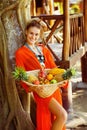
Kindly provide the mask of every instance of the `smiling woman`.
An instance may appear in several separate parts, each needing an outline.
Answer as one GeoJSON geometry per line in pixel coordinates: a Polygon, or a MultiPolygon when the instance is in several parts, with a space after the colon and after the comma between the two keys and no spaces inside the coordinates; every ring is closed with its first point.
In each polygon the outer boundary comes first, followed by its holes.
{"type": "MultiPolygon", "coordinates": [[[[49,68],[49,69],[57,67],[55,63],[52,55],[48,48],[42,44],[37,43],[40,36],[40,31],[41,27],[39,23],[35,20],[33,20],[27,25],[25,33],[26,35],[26,43],[22,47],[17,50],[15,55],[16,59],[16,65],[19,67],[23,67],[26,71],[37,70],[43,70],[49,68]]],[[[22,84],[22,87],[26,90],[24,91],[28,92],[32,91],[34,96],[37,107],[36,112],[36,129],[39,130],[65,130],[65,123],[67,118],[67,114],[63,107],[62,106],[62,101],[60,88],[57,89],[51,96],[44,98],[40,97],[31,87],[24,84],[22,84]],[[51,114],[53,115],[51,118],[51,114]],[[55,117],[57,118],[54,118],[55,117]]],[[[68,86],[68,83],[67,83],[63,86],[66,87],[68,86]]],[[[40,92],[39,87],[37,87],[37,91],[40,92]]]]}

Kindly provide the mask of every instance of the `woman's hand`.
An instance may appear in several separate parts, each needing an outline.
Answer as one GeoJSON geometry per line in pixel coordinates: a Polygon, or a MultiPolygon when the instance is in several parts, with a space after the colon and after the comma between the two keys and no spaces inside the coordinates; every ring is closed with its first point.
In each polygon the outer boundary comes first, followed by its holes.
{"type": "Polygon", "coordinates": [[[62,88],[65,87],[68,83],[68,81],[66,79],[64,82],[57,86],[62,88]]]}

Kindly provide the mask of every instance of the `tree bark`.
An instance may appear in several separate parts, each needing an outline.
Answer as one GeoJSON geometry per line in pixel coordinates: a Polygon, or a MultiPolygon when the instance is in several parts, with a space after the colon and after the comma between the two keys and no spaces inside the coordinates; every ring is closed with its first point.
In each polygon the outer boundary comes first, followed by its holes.
{"type": "MultiPolygon", "coordinates": [[[[31,120],[30,113],[30,94],[26,94],[23,90],[23,94],[22,94],[24,98],[23,100],[24,102],[22,103],[21,99],[20,101],[20,96],[17,90],[17,85],[16,87],[15,81],[12,76],[12,72],[14,67],[15,67],[15,59],[14,54],[18,47],[19,48],[24,42],[24,33],[23,33],[25,25],[26,25],[30,18],[30,14],[29,13],[30,9],[26,7],[27,2],[29,5],[30,1],[31,0],[24,0],[13,2],[10,0],[8,2],[3,0],[2,1],[1,3],[2,5],[2,10],[0,7],[0,130],[34,130],[35,128],[31,120]],[[20,12],[20,5],[24,8],[24,12],[20,12]],[[24,101],[25,97],[27,98],[26,102],[24,101]],[[20,14],[20,19],[19,17],[20,14]]],[[[1,5],[0,6],[1,8],[1,5]]]]}

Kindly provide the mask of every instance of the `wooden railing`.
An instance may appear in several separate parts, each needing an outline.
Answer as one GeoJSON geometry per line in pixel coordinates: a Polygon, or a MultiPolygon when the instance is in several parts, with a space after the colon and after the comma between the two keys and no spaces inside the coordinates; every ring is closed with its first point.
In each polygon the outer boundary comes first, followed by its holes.
{"type": "Polygon", "coordinates": [[[84,18],[83,14],[76,14],[72,15],[69,15],[69,21],[67,25],[64,22],[65,22],[63,18],[63,30],[64,30],[63,33],[64,31],[63,42],[64,40],[63,45],[62,52],[61,56],[62,54],[62,60],[61,58],[59,62],[57,59],[56,63],[60,65],[58,66],[64,67],[62,68],[67,68],[72,66],[75,65],[76,61],[77,62],[78,59],[79,61],[84,53],[85,47],[84,32],[84,18]],[[66,26],[70,26],[68,28],[64,27],[66,26]],[[68,32],[69,30],[70,32],[70,33],[68,32]],[[68,39],[70,40],[67,40],[68,39]]]}
{"type": "Polygon", "coordinates": [[[70,56],[76,52],[83,46],[84,46],[84,25],[83,14],[77,14],[75,15],[71,15],[70,18],[70,47],[69,56],[70,56]]]}
{"type": "Polygon", "coordinates": [[[80,59],[82,55],[83,51],[80,52],[79,49],[80,51],[80,48],[85,46],[84,43],[84,21],[83,14],[72,14],[74,15],[69,15],[69,23],[67,25],[68,26],[70,27],[68,28],[70,32],[70,33],[66,30],[68,29],[64,27],[67,26],[64,24],[65,20],[64,15],[46,15],[36,16],[32,16],[32,18],[38,17],[44,21],[45,23],[47,19],[48,20],[55,20],[54,24],[51,29],[48,25],[48,29],[49,28],[50,32],[46,38],[45,42],[46,40],[46,43],[49,43],[48,42],[52,35],[55,35],[53,34],[57,33],[58,29],[57,31],[57,27],[61,20],[63,24],[62,26],[63,26],[62,30],[63,28],[63,33],[65,32],[64,36],[63,37],[63,41],[64,41],[63,43],[62,54],[60,54],[62,58],[63,59],[59,59],[58,57],[53,50],[53,48],[50,48],[51,47],[47,44],[47,45],[49,49],[50,49],[54,56],[57,62],[57,64],[62,64],[58,62],[63,62],[64,65],[68,60],[67,66],[69,66],[69,64],[70,64],[74,65],[77,58],[80,59]],[[72,55],[73,55],[76,54],[72,60],[71,59],[72,55]],[[77,54],[78,56],[78,57],[76,56],[77,54]],[[69,39],[71,40],[66,40],[69,39]],[[67,48],[68,46],[68,50],[67,48]],[[79,55],[78,53],[79,52],[79,55]],[[66,55],[68,56],[65,56],[66,55]],[[70,63],[69,62],[70,60],[70,63]]]}

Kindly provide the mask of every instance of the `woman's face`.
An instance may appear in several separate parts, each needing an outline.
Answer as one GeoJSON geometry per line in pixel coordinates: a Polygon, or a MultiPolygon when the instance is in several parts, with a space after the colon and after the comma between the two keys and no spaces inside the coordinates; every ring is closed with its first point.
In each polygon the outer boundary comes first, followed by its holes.
{"type": "Polygon", "coordinates": [[[40,29],[36,27],[31,27],[27,30],[26,31],[26,39],[29,45],[30,43],[31,45],[35,43],[36,43],[39,38],[40,34],[40,29]]]}

